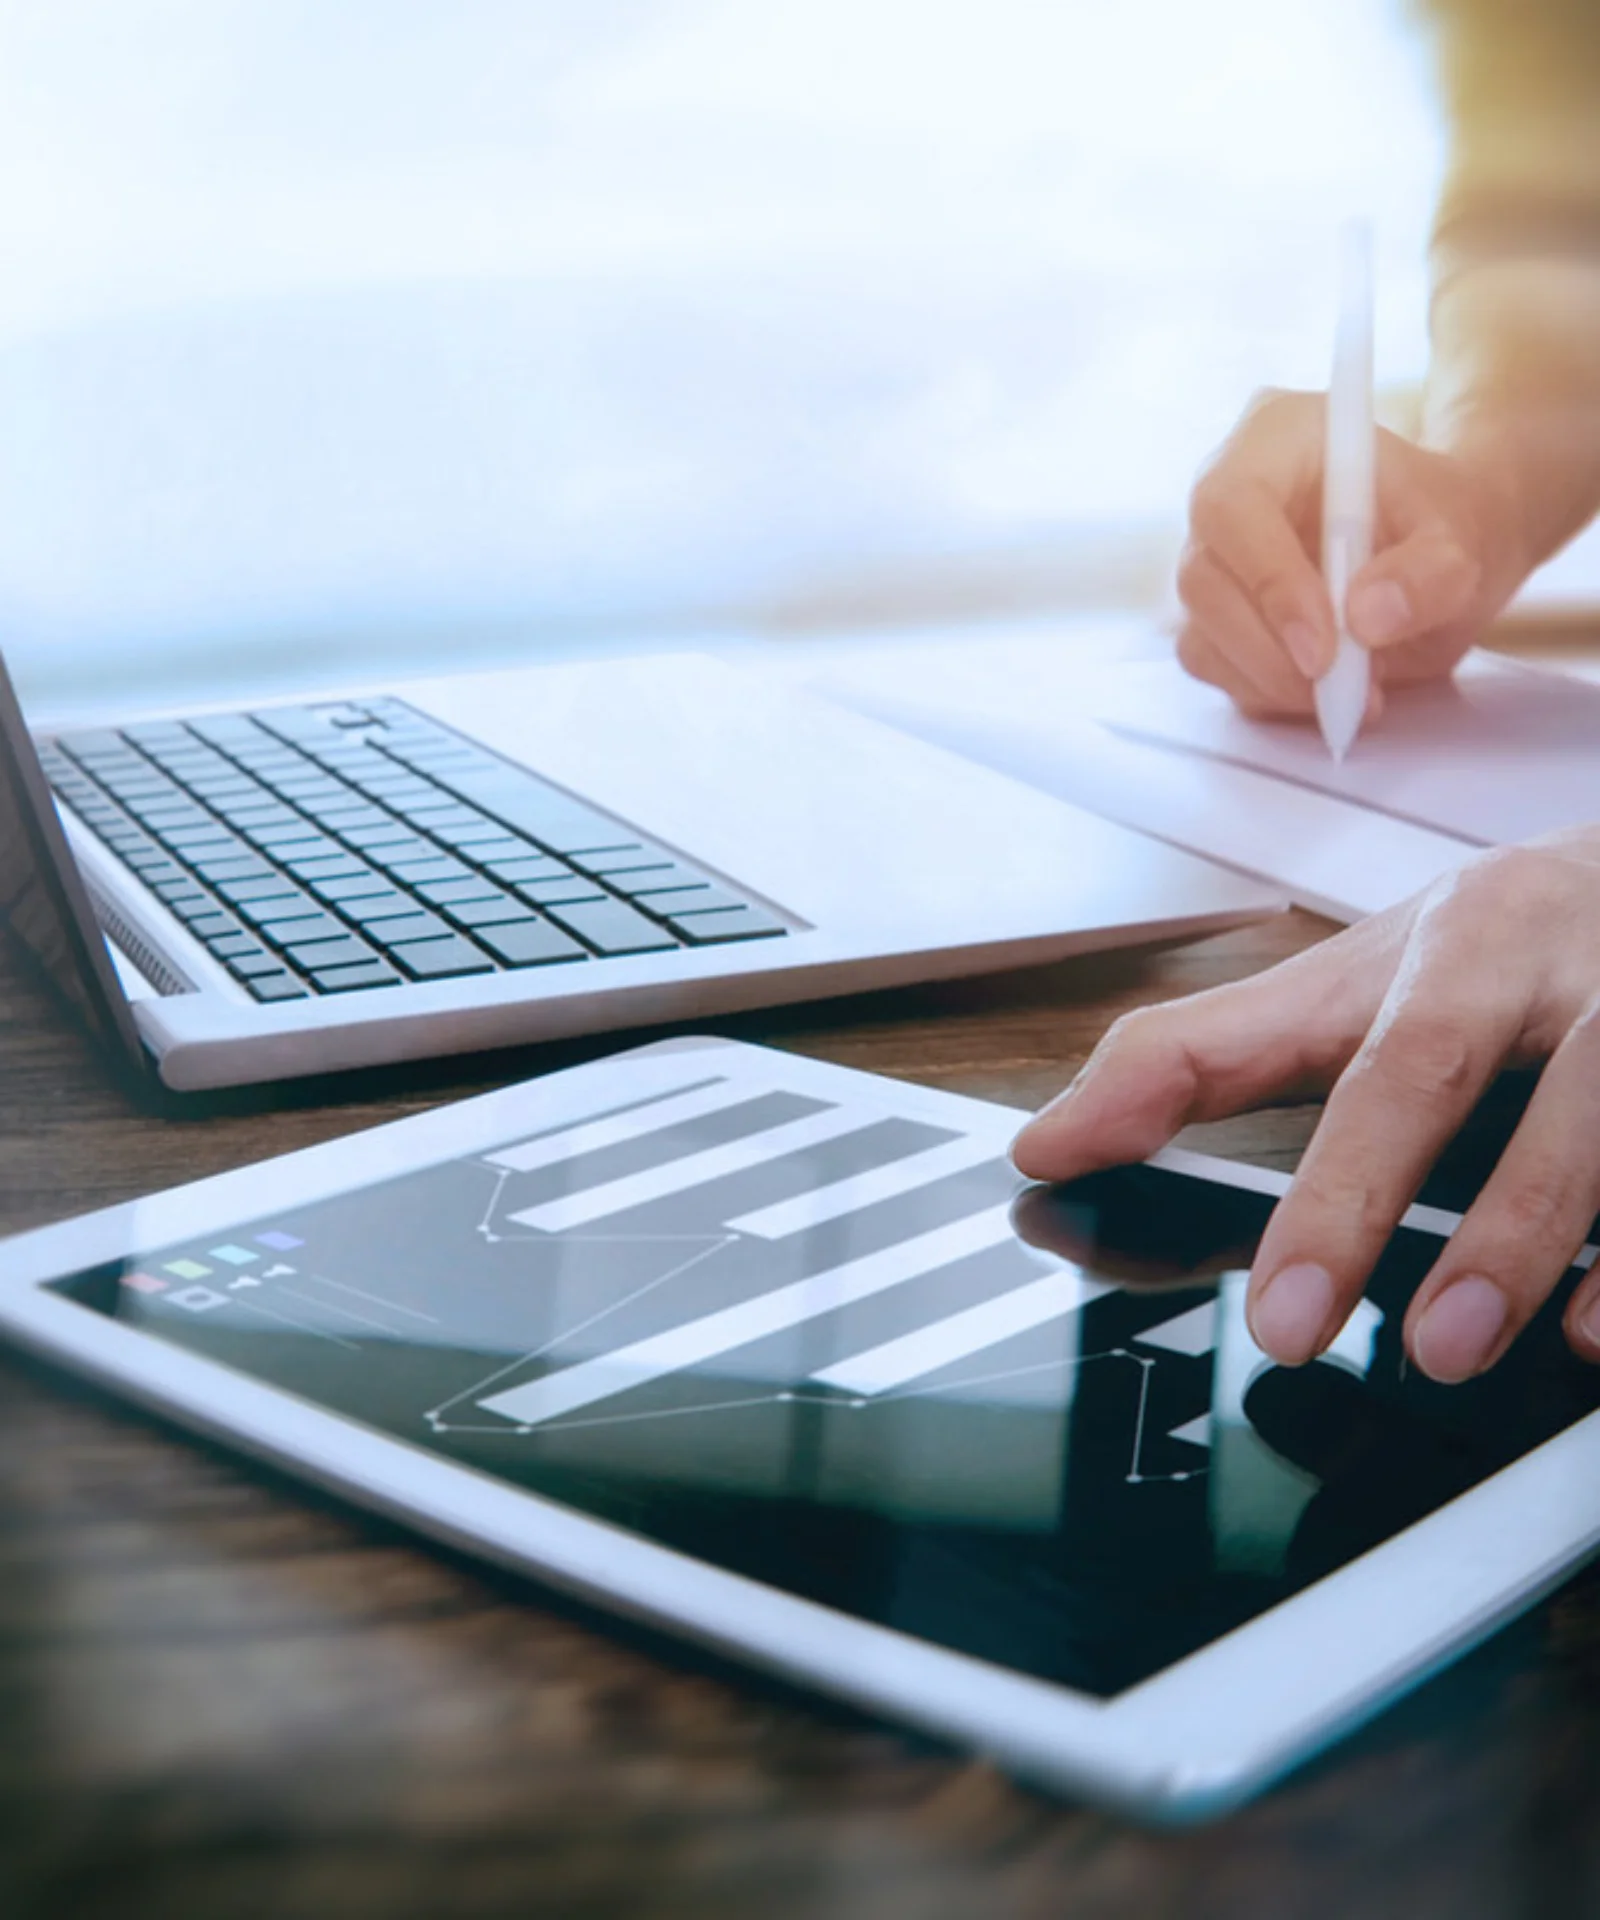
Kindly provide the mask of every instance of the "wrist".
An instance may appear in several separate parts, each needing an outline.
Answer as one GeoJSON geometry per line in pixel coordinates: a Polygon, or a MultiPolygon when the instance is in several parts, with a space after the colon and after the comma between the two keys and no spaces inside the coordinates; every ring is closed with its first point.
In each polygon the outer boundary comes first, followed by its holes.
{"type": "Polygon", "coordinates": [[[1481,505],[1486,550],[1515,585],[1574,535],[1600,508],[1600,273],[1565,263],[1485,263],[1449,281],[1436,295],[1433,315],[1434,355],[1425,393],[1423,445],[1452,461],[1481,505]]]}

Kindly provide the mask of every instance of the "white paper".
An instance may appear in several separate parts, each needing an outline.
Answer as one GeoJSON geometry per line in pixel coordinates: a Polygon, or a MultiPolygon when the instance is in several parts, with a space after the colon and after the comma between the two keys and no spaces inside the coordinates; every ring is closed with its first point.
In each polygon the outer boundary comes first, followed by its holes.
{"type": "Polygon", "coordinates": [[[1096,679],[1094,711],[1122,735],[1202,754],[1357,803],[1423,827],[1447,831],[1484,846],[1515,842],[1558,829],[1600,821],[1600,686],[1480,653],[1470,656],[1455,680],[1392,692],[1381,720],[1363,732],[1344,763],[1334,763],[1312,725],[1247,721],[1220,692],[1191,680],[1173,660],[1128,665],[1096,679]]]}
{"type": "Polygon", "coordinates": [[[772,648],[769,667],[855,709],[1092,812],[1279,885],[1298,904],[1346,921],[1382,909],[1414,894],[1471,856],[1470,844],[1196,752],[1129,739],[1092,719],[1096,706],[1119,701],[1128,678],[1152,672],[1151,657],[1170,655],[1171,640],[1150,625],[1121,621],[792,644],[772,648]]]}

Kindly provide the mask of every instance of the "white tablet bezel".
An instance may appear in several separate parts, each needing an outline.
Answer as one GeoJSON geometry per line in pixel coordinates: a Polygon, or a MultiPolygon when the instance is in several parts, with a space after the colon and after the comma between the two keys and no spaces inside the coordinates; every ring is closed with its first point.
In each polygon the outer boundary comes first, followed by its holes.
{"type": "MultiPolygon", "coordinates": [[[[105,1262],[174,1244],[479,1150],[641,1096],[652,1078],[682,1077],[684,1052],[705,1051],[708,1070],[770,1084],[779,1059],[783,1086],[861,1100],[1007,1142],[1019,1116],[1003,1106],[866,1074],[727,1040],[690,1038],[659,1043],[21,1236],[0,1247],[0,1333],[164,1414],[457,1546],[532,1574],[568,1591],[984,1752],[1022,1776],[1151,1815],[1194,1819],[1237,1802],[1547,1590],[1600,1544],[1600,1413],[1590,1416],[1429,1517],[1277,1607],[1117,1696],[1101,1700],[940,1648],[704,1563],[445,1459],[49,1293],[45,1283],[105,1262]]],[[[1171,1149],[1153,1163],[1268,1195],[1284,1191],[1286,1175],[1171,1149]]],[[[1448,1234],[1459,1216],[1414,1206],[1406,1224],[1448,1234]]]]}

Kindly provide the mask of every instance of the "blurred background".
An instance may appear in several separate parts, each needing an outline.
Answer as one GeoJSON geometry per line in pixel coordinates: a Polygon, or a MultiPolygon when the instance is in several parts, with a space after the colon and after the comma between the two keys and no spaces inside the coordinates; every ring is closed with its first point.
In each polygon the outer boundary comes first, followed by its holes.
{"type": "Polygon", "coordinates": [[[1380,381],[1413,382],[1425,366],[1425,238],[1443,153],[1426,36],[1400,0],[569,0],[0,0],[0,626],[31,690],[68,696],[87,685],[151,695],[200,675],[218,690],[684,635],[982,617],[1161,602],[1194,469],[1259,384],[1321,384],[1330,352],[1333,233],[1352,209],[1378,218],[1380,381]]]}

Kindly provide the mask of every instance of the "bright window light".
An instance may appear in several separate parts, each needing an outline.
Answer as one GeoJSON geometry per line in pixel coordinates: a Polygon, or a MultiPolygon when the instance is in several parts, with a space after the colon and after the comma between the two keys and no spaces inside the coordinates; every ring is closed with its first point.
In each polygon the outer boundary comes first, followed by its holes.
{"type": "Polygon", "coordinates": [[[36,648],[153,661],[165,649],[280,657],[442,627],[516,637],[792,618],[912,617],[1155,593],[1194,468],[1256,385],[1321,381],[1330,342],[1333,233],[1351,210],[1375,216],[1381,251],[1380,377],[1413,380],[1425,363],[1423,250],[1442,146],[1426,45],[1402,0],[764,0],[0,0],[0,605],[36,648]]]}

